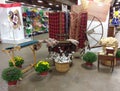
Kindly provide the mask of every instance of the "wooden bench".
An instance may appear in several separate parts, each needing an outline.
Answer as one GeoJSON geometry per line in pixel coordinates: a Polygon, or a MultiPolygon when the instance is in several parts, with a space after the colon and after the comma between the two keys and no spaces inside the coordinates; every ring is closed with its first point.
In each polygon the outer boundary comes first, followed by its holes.
{"type": "Polygon", "coordinates": [[[31,49],[33,54],[33,58],[34,62],[30,64],[32,65],[30,65],[21,71],[24,73],[31,69],[36,63],[36,53],[34,47],[34,45],[39,43],[39,41],[37,40],[33,40],[31,41],[30,41],[18,44],[15,46],[11,46],[6,48],[2,50],[3,52],[7,53],[14,65],[15,67],[15,62],[14,58],[15,54],[14,52],[21,49],[26,47],[30,47],[30,49],[31,49]]]}

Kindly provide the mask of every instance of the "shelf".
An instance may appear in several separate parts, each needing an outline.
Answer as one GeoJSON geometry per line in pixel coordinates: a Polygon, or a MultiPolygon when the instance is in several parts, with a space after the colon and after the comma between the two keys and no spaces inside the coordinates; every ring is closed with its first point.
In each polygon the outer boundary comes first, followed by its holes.
{"type": "MultiPolygon", "coordinates": [[[[28,37],[35,36],[46,33],[48,33],[48,31],[38,31],[40,32],[34,31],[33,33],[28,35],[28,37]]],[[[27,36],[26,34],[25,36],[27,36]]]]}

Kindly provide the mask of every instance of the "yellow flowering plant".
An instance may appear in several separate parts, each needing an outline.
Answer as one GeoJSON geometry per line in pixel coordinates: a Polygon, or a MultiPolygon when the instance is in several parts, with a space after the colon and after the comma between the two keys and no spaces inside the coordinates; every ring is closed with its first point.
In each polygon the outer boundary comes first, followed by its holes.
{"type": "MultiPolygon", "coordinates": [[[[16,56],[14,57],[15,65],[15,66],[19,67],[20,66],[24,63],[24,59],[20,56],[16,56]]],[[[9,65],[10,67],[14,66],[12,60],[9,60],[9,65]]]]}
{"type": "Polygon", "coordinates": [[[34,69],[35,67],[35,71],[39,73],[46,72],[50,69],[50,64],[46,61],[40,61],[35,65],[34,69]]]}

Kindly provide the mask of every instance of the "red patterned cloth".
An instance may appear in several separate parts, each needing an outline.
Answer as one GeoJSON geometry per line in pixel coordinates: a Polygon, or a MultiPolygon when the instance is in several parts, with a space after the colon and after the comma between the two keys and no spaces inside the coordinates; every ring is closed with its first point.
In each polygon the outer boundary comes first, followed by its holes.
{"type": "Polygon", "coordinates": [[[74,13],[70,13],[70,25],[69,38],[72,39],[76,39],[77,40],[76,36],[77,30],[77,26],[78,14],[74,13]]]}
{"type": "Polygon", "coordinates": [[[57,40],[64,40],[65,37],[61,35],[65,33],[65,16],[64,12],[55,12],[53,13],[49,13],[49,37],[52,38],[56,39],[57,40]]]}
{"type": "Polygon", "coordinates": [[[73,5],[71,9],[72,13],[71,14],[71,20],[70,25],[71,23],[70,28],[70,35],[69,33],[70,38],[74,39],[79,41],[79,43],[78,47],[80,48],[84,48],[86,45],[85,46],[85,42],[87,39],[86,35],[87,23],[87,17],[88,15],[86,11],[84,10],[83,12],[83,9],[81,5],[73,5]]]}

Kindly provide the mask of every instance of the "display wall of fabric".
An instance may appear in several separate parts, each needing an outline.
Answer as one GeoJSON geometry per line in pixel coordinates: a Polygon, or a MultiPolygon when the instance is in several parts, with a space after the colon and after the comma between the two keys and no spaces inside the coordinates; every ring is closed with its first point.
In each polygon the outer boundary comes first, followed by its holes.
{"type": "Polygon", "coordinates": [[[52,38],[56,39],[57,40],[63,40],[67,39],[65,34],[69,33],[69,37],[70,39],[74,39],[79,41],[79,46],[77,47],[81,48],[84,48],[85,46],[85,42],[87,39],[86,40],[86,35],[87,19],[87,12],[80,13],[78,14],[73,12],[69,14],[70,13],[60,12],[53,12],[55,13],[50,13],[49,16],[49,37],[52,38]]]}
{"type": "Polygon", "coordinates": [[[79,41],[78,39],[79,43],[78,47],[80,48],[84,48],[86,46],[85,43],[87,39],[86,35],[87,21],[87,17],[88,19],[87,15],[88,16],[87,12],[84,12],[80,14],[80,25],[79,26],[80,28],[78,38],[79,36],[79,41]]]}
{"type": "Polygon", "coordinates": [[[77,40],[76,36],[76,32],[77,22],[78,14],[74,13],[70,13],[70,24],[69,37],[71,39],[76,39],[77,40]]]}
{"type": "Polygon", "coordinates": [[[49,13],[49,37],[52,38],[53,38],[57,40],[65,40],[66,38],[65,31],[66,27],[65,29],[66,25],[66,20],[65,22],[66,18],[65,20],[66,15],[65,17],[65,12],[55,12],[53,13],[49,13]]]}
{"type": "Polygon", "coordinates": [[[86,34],[87,24],[87,17],[88,15],[85,8],[84,10],[82,5],[74,5],[71,7],[71,11],[73,15],[77,15],[76,16],[71,16],[72,19],[74,17],[74,22],[71,18],[71,22],[69,23],[74,23],[70,25],[74,25],[74,29],[73,31],[73,26],[71,26],[71,31],[70,29],[71,34],[70,32],[70,38],[72,38],[78,40],[79,42],[78,48],[83,48],[87,45],[85,45],[85,41],[87,40],[86,34]],[[73,36],[74,33],[74,38],[73,36]]]}
{"type": "Polygon", "coordinates": [[[71,13],[70,16],[70,27],[69,38],[74,39],[79,41],[79,46],[77,47],[82,48],[86,47],[85,46],[86,37],[86,33],[84,32],[86,32],[87,24],[87,12],[83,12],[85,13],[76,14],[78,13],[71,13]]]}
{"type": "Polygon", "coordinates": [[[65,33],[67,33],[68,35],[69,31],[70,21],[70,16],[69,12],[66,12],[65,15],[65,33]]]}

